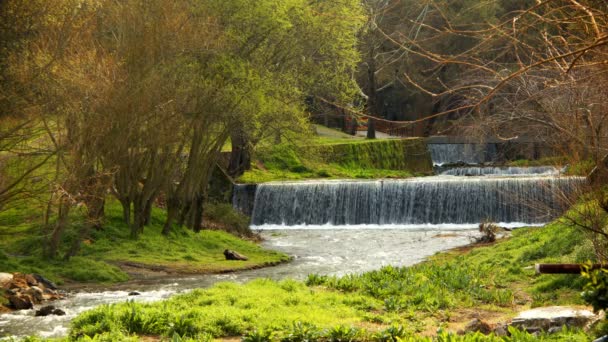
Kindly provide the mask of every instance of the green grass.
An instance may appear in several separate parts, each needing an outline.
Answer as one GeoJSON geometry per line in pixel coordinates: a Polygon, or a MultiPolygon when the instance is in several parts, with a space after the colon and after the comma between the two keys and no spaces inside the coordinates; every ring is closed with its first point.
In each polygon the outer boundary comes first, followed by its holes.
{"type": "MultiPolygon", "coordinates": [[[[291,280],[277,282],[261,278],[246,284],[221,283],[207,290],[198,290],[160,302],[148,304],[127,303],[100,307],[79,316],[73,323],[71,337],[79,337],[124,332],[128,334],[197,337],[249,336],[251,341],[260,340],[270,336],[275,340],[302,341],[306,335],[311,339],[331,340],[330,336],[356,334],[358,340],[393,341],[390,336],[397,335],[404,341],[431,341],[420,336],[421,332],[454,329],[454,325],[466,310],[496,314],[506,321],[519,310],[540,305],[582,304],[579,294],[583,284],[580,277],[564,275],[537,275],[529,266],[541,262],[579,262],[592,258],[589,246],[579,231],[571,229],[557,221],[543,228],[527,228],[514,231],[512,237],[491,246],[442,253],[416,266],[403,268],[389,267],[359,275],[336,277],[310,275],[305,283],[291,280]]],[[[561,334],[537,337],[513,331],[514,336],[504,341],[557,341],[561,340],[590,341],[590,337],[581,332],[565,331],[561,334]]],[[[462,338],[440,332],[435,341],[503,341],[497,338],[471,334],[462,338]]]]}
{"type": "MultiPolygon", "coordinates": [[[[154,208],[150,226],[145,227],[144,232],[137,240],[129,239],[129,227],[121,220],[121,209],[116,201],[109,201],[106,207],[106,220],[101,231],[93,231],[83,245],[80,253],[66,262],[62,260],[49,260],[42,257],[43,234],[38,222],[40,222],[39,211],[31,207],[14,208],[0,214],[0,219],[3,223],[1,229],[0,250],[4,251],[0,256],[0,269],[7,272],[39,273],[60,283],[67,281],[90,282],[118,282],[127,280],[129,276],[117,266],[126,262],[135,263],[187,273],[221,272],[261,266],[288,260],[286,255],[272,251],[265,250],[254,243],[240,239],[226,232],[205,230],[197,234],[184,228],[177,228],[168,238],[160,234],[165,216],[164,210],[154,208]],[[222,253],[225,248],[235,250],[249,257],[249,261],[226,261],[222,253]]],[[[75,213],[75,224],[66,234],[65,246],[69,246],[69,241],[78,227],[78,215],[75,213]]]]}
{"type": "Polygon", "coordinates": [[[360,178],[364,179],[377,178],[404,178],[432,173],[432,165],[423,139],[401,139],[379,140],[328,138],[319,137],[314,141],[314,145],[297,148],[283,144],[273,146],[262,149],[256,154],[257,161],[253,163],[252,169],[246,172],[238,181],[244,183],[256,183],[281,180],[295,180],[329,178],[360,178]]]}

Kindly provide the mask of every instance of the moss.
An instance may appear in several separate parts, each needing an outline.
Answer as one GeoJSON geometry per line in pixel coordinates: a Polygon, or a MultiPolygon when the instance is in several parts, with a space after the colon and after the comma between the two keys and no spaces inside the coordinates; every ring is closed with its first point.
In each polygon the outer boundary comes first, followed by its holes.
{"type": "Polygon", "coordinates": [[[239,181],[245,183],[255,183],[280,180],[288,180],[330,178],[404,178],[416,175],[429,174],[433,172],[431,159],[423,139],[415,138],[411,139],[400,139],[380,140],[336,139],[324,140],[316,145],[297,148],[284,144],[272,146],[257,152],[258,161],[253,168],[242,176],[239,181]]]}

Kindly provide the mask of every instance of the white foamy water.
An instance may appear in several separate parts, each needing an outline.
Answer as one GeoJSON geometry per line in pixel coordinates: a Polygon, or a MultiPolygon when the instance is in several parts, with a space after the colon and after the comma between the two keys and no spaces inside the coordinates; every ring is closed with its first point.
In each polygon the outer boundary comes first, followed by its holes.
{"type": "MultiPolygon", "coordinates": [[[[279,225],[275,224],[253,225],[250,227],[255,231],[290,230],[394,230],[417,231],[453,231],[477,229],[480,223],[454,224],[447,223],[443,224],[412,224],[408,225],[400,224],[388,224],[380,225],[376,224],[348,225],[334,225],[330,224],[316,225],[313,224],[309,225],[304,224],[298,225],[287,225],[283,223],[279,225]]],[[[500,227],[511,229],[525,227],[540,227],[546,223],[503,222],[495,223],[500,227]]]]}

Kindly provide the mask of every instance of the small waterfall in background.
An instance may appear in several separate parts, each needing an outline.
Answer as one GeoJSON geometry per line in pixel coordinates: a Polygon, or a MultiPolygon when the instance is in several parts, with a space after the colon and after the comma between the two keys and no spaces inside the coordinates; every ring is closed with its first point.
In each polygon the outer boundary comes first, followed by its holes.
{"type": "Polygon", "coordinates": [[[418,225],[475,224],[488,220],[493,222],[535,224],[545,223],[556,217],[561,207],[560,194],[571,192],[584,181],[584,177],[554,177],[548,176],[522,177],[448,177],[436,176],[401,180],[281,182],[258,184],[252,216],[253,226],[268,225],[298,226],[303,225],[418,225]]]}
{"type": "Polygon", "coordinates": [[[551,166],[539,166],[535,167],[460,167],[448,169],[440,173],[441,175],[462,176],[476,176],[493,175],[516,176],[543,175],[556,175],[560,174],[560,170],[551,166]]]}
{"type": "Polygon", "coordinates": [[[433,164],[439,166],[453,164],[463,164],[474,165],[488,163],[495,161],[497,157],[497,151],[496,144],[488,143],[480,143],[476,144],[472,143],[448,144],[435,144],[431,143],[427,145],[430,152],[433,164]]]}

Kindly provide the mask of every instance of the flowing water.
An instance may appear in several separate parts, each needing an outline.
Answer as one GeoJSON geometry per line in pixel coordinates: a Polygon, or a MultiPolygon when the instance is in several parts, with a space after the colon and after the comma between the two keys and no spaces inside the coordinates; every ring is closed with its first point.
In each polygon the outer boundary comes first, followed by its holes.
{"type": "MultiPolygon", "coordinates": [[[[28,310],[0,316],[0,336],[16,336],[37,334],[44,337],[58,337],[67,335],[70,320],[80,313],[99,305],[132,301],[157,301],[191,289],[210,286],[221,281],[243,282],[259,277],[278,279],[288,278],[302,279],[311,273],[339,275],[369,271],[386,265],[403,266],[414,264],[440,251],[468,244],[476,233],[477,223],[487,220],[498,222],[505,226],[540,225],[554,217],[560,210],[558,194],[569,193],[584,178],[555,176],[552,169],[469,168],[451,172],[457,175],[514,173],[524,177],[487,176],[457,177],[448,175],[401,180],[280,182],[235,187],[233,202],[236,208],[252,214],[252,228],[260,231],[264,238],[263,247],[284,252],[294,257],[292,262],[273,267],[230,274],[163,278],[124,284],[101,290],[82,290],[69,294],[66,299],[51,303],[67,312],[67,316],[34,317],[34,310],[28,310]],[[130,291],[140,291],[140,296],[127,296],[130,291]]],[[[488,159],[487,150],[483,156],[468,159],[479,161],[488,159]]],[[[452,153],[456,153],[466,147],[457,147],[452,153]]]]}
{"type": "Polygon", "coordinates": [[[428,148],[434,165],[438,166],[450,164],[466,164],[473,165],[494,162],[497,157],[497,151],[496,144],[485,144],[463,143],[461,144],[428,144],[428,148]]]}
{"type": "Polygon", "coordinates": [[[471,237],[476,234],[476,230],[464,230],[452,231],[437,227],[431,229],[427,227],[400,229],[347,229],[353,227],[334,227],[329,230],[306,230],[296,229],[263,231],[264,247],[281,251],[294,256],[292,262],[273,267],[229,274],[192,276],[175,278],[164,278],[151,281],[121,285],[105,291],[94,290],[72,293],[64,300],[56,301],[51,304],[66,311],[67,316],[34,317],[34,310],[26,310],[0,316],[0,336],[37,334],[44,337],[61,337],[67,334],[70,320],[80,313],[102,304],[120,303],[129,300],[146,302],[160,300],[191,289],[210,286],[221,281],[230,281],[243,282],[260,277],[276,279],[290,278],[301,279],[312,273],[338,275],[368,271],[387,265],[401,266],[412,265],[437,252],[468,244],[471,237]],[[139,291],[141,296],[127,296],[130,291],[139,291]]]}
{"type": "Polygon", "coordinates": [[[458,167],[445,170],[440,173],[441,175],[462,176],[477,176],[494,175],[509,176],[528,177],[532,175],[559,175],[561,171],[554,167],[550,166],[536,166],[534,167],[458,167]]]}
{"type": "Polygon", "coordinates": [[[261,184],[257,187],[251,222],[255,225],[283,225],[287,226],[302,225],[379,225],[408,226],[452,224],[474,224],[489,220],[493,222],[535,224],[551,221],[560,211],[561,195],[570,193],[585,179],[580,177],[531,176],[527,177],[464,177],[437,176],[399,180],[278,182],[261,184]]]}

